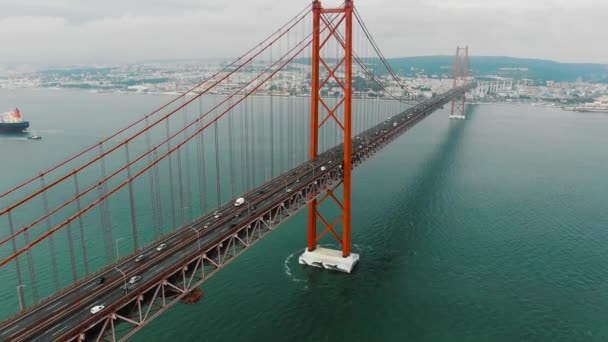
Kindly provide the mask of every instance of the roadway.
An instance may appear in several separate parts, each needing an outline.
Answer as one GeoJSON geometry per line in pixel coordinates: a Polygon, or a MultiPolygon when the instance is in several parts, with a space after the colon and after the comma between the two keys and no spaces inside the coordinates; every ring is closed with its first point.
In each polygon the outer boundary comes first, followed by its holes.
{"type": "MultiPolygon", "coordinates": [[[[212,212],[191,223],[183,226],[149,246],[129,256],[64,292],[55,295],[33,310],[3,322],[0,326],[0,339],[15,341],[49,341],[59,339],[63,335],[91,318],[90,309],[97,305],[105,305],[105,309],[95,315],[101,318],[109,311],[108,306],[119,301],[125,297],[124,282],[134,276],[142,277],[139,281],[129,286],[129,291],[134,292],[141,288],[153,285],[152,280],[198,250],[207,250],[218,239],[230,236],[239,226],[239,222],[247,217],[262,215],[289,196],[292,188],[295,192],[304,185],[309,184],[336,167],[341,167],[343,145],[339,145],[321,154],[313,161],[306,162],[295,168],[240,196],[245,198],[246,203],[238,207],[233,206],[234,199],[220,207],[218,211],[223,214],[217,219],[212,212]],[[162,243],[166,244],[165,249],[157,252],[156,248],[162,243]],[[98,284],[97,279],[102,276],[107,280],[102,284],[98,284]],[[138,262],[134,259],[140,255],[145,255],[144,259],[138,262]],[[321,171],[323,165],[326,169],[321,171]]],[[[353,138],[352,156],[355,156],[370,144],[391,135],[394,131],[412,126],[436,109],[461,93],[455,89],[441,95],[435,99],[421,103],[392,118],[381,123],[353,138]]]]}

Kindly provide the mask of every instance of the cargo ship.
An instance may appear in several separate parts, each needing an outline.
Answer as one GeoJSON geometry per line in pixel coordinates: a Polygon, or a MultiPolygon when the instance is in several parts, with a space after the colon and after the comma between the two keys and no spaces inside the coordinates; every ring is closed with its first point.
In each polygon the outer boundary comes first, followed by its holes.
{"type": "Polygon", "coordinates": [[[22,132],[29,127],[29,121],[24,121],[18,108],[14,108],[16,109],[0,114],[0,132],[22,132]]]}

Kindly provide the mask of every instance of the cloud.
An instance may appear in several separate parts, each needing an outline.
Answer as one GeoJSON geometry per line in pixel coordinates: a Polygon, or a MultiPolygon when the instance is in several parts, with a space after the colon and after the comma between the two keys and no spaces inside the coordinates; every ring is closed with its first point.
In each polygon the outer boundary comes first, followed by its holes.
{"type": "MultiPolygon", "coordinates": [[[[0,0],[0,42],[5,50],[0,56],[0,64],[71,64],[101,62],[127,62],[163,59],[234,57],[260,41],[307,5],[311,1],[245,0],[217,1],[183,0],[118,0],[92,1],[62,0],[0,0]]],[[[608,4],[598,0],[567,1],[563,0],[408,0],[358,0],[356,5],[376,40],[387,56],[399,56],[451,54],[457,44],[470,46],[473,55],[503,55],[583,62],[608,62],[608,23],[601,14],[608,13],[608,4]]],[[[337,5],[340,1],[324,1],[325,6],[337,5]]]]}

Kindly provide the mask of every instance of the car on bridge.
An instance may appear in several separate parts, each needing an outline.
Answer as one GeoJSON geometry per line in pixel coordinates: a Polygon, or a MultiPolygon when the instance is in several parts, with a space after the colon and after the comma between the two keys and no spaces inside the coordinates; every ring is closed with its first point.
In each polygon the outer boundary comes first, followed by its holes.
{"type": "Polygon", "coordinates": [[[162,251],[166,246],[166,244],[164,243],[160,244],[156,249],[158,251],[162,251]]]}
{"type": "Polygon", "coordinates": [[[130,284],[134,284],[141,279],[141,276],[134,276],[130,278],[129,281],[130,284]]]}
{"type": "Polygon", "coordinates": [[[99,305],[95,306],[90,310],[91,314],[96,314],[104,309],[106,307],[103,305],[99,305]]]}
{"type": "Polygon", "coordinates": [[[135,258],[135,262],[139,262],[144,259],[145,259],[145,255],[141,254],[143,255],[140,255],[135,258]]]}
{"type": "Polygon", "coordinates": [[[245,203],[245,199],[242,197],[241,197],[237,199],[234,204],[235,207],[238,207],[245,203]]]}

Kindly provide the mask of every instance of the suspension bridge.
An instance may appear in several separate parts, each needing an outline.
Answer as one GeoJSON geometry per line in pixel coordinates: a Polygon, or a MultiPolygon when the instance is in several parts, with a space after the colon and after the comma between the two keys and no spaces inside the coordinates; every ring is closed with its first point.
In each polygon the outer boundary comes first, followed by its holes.
{"type": "Polygon", "coordinates": [[[202,81],[183,91],[171,101],[79,153],[0,194],[0,276],[16,293],[3,293],[4,320],[0,325],[0,339],[14,341],[124,341],[177,303],[193,298],[201,284],[302,209],[308,212],[307,242],[299,263],[350,273],[360,256],[351,252],[351,171],[430,114],[451,102],[451,118],[465,119],[465,96],[478,85],[468,77],[468,49],[457,48],[452,88],[419,102],[409,94],[411,87],[392,69],[351,0],[338,7],[325,9],[318,0],[311,3],[273,33],[232,62],[203,76],[202,81]],[[319,242],[333,239],[339,250],[318,247],[319,242]],[[333,210],[323,209],[332,201],[333,210]]]}

